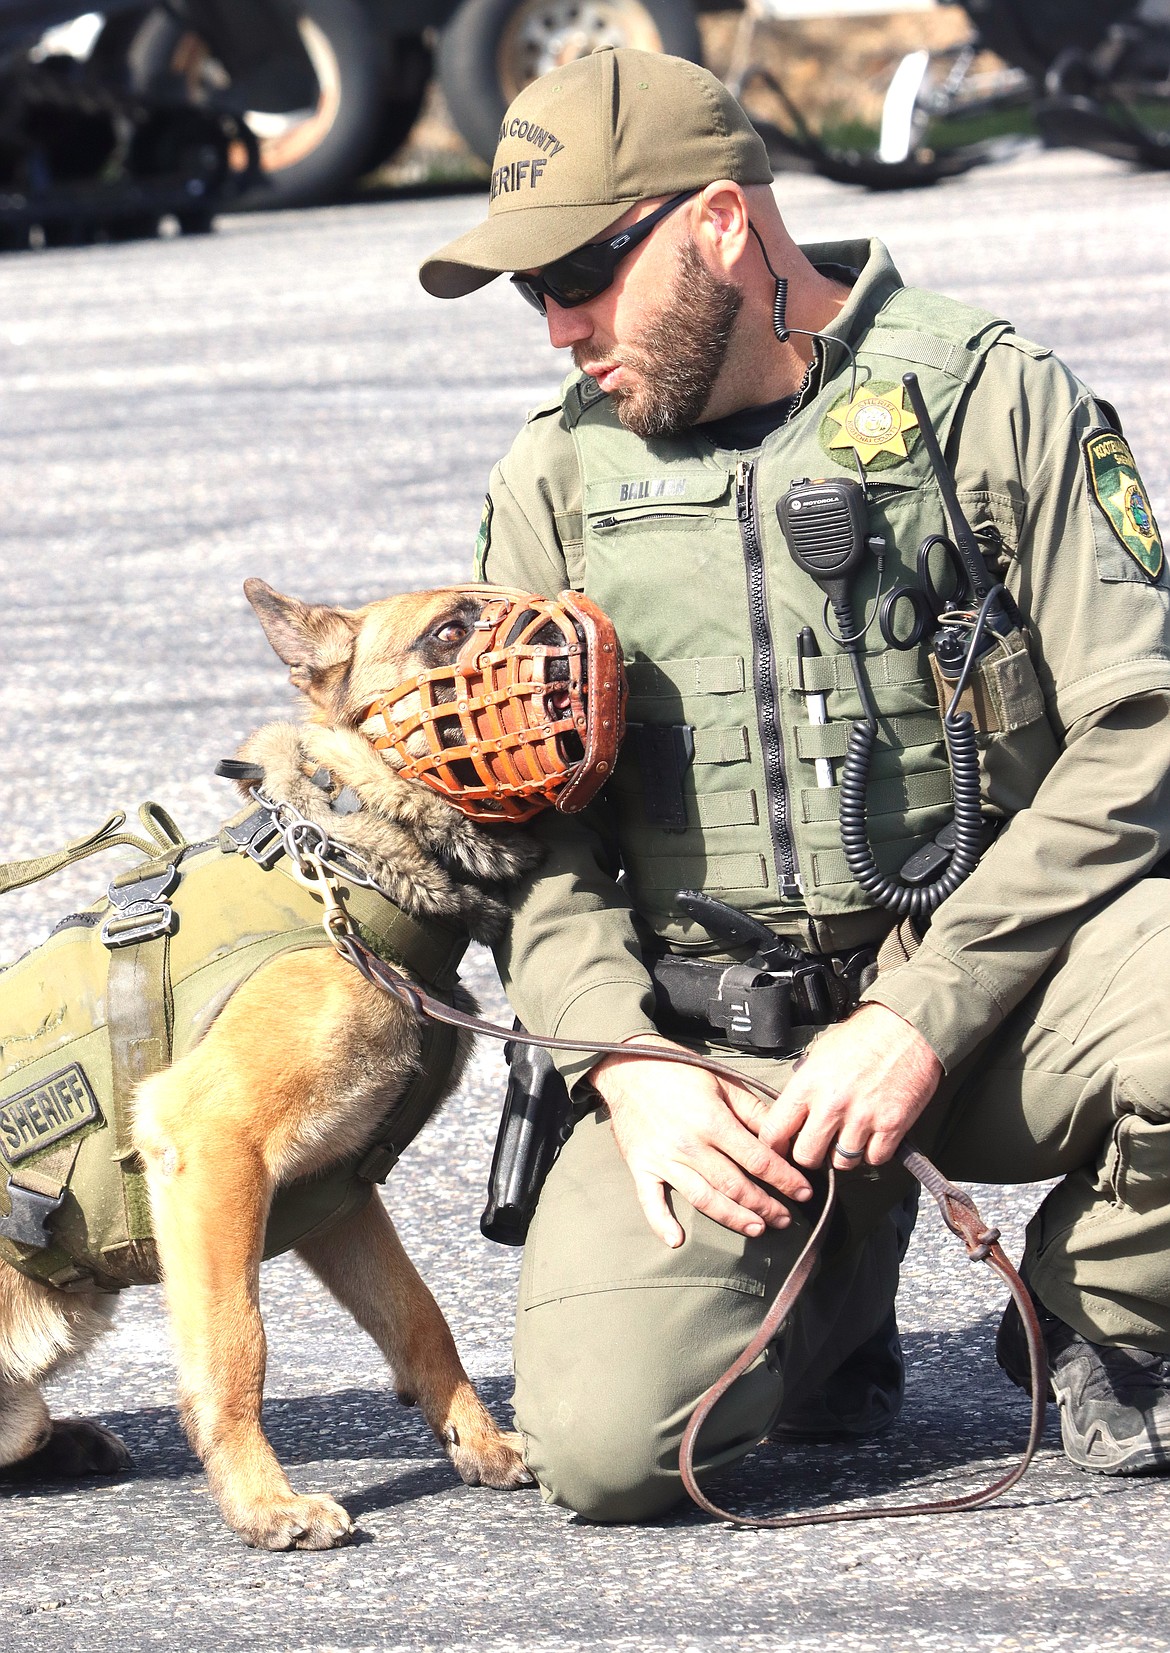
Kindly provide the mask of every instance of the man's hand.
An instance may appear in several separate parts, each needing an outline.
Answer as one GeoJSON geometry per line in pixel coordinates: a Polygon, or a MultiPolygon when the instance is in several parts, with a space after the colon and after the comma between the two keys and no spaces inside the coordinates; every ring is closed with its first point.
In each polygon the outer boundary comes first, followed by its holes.
{"type": "MultiPolygon", "coordinates": [[[[768,1105],[752,1091],[698,1068],[641,1057],[610,1055],[593,1068],[589,1079],[608,1107],[618,1145],[634,1179],[638,1198],[649,1226],[670,1248],[681,1246],[685,1236],[668,1203],[667,1189],[674,1189],[694,1207],[731,1230],[753,1237],[763,1234],[765,1225],[781,1228],[791,1220],[785,1206],[751,1180],[756,1177],[796,1200],[810,1198],[811,1188],[800,1172],[761,1140],[759,1133],[769,1115],[768,1105]]],[[[647,1035],[630,1042],[681,1049],[659,1036],[647,1035]]]]}
{"type": "Polygon", "coordinates": [[[887,1163],[935,1093],[944,1071],[932,1047],[911,1025],[882,1005],[866,1004],[847,1020],[822,1032],[798,1064],[780,1100],[773,1105],[760,1131],[761,1141],[805,1168],[820,1167],[833,1147],[832,1165],[838,1171],[887,1163]]]}

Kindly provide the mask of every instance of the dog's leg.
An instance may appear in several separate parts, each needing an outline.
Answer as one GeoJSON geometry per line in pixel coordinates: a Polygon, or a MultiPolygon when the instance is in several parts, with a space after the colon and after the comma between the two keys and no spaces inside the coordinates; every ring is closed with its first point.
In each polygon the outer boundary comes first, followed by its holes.
{"type": "Polygon", "coordinates": [[[26,1277],[6,1263],[0,1261],[0,1467],[6,1480],[40,1481],[45,1479],[122,1473],[131,1467],[130,1455],[116,1434],[85,1418],[52,1419],[40,1393],[41,1382],[73,1361],[108,1327],[114,1299],[98,1293],[64,1293],[26,1277]]]}
{"type": "Polygon", "coordinates": [[[393,1371],[401,1400],[416,1401],[465,1483],[511,1489],[531,1481],[517,1450],[519,1437],[502,1434],[480,1400],[463,1369],[450,1330],[436,1302],[409,1259],[380,1198],[375,1193],[361,1211],[319,1237],[303,1241],[296,1249],[314,1272],[378,1344],[393,1371]]]}
{"type": "Polygon", "coordinates": [[[208,1078],[191,1059],[142,1085],[136,1098],[137,1138],[146,1167],[154,1228],[177,1353],[184,1422],[227,1522],[251,1545],[272,1549],[327,1549],[347,1541],[354,1527],[345,1510],[330,1497],[294,1493],[262,1429],[261,1410],[267,1346],[259,1308],[259,1270],[272,1184],[257,1143],[240,1123],[248,1118],[246,1098],[232,1095],[230,1077],[220,1069],[213,1092],[199,1081],[208,1078]]]}

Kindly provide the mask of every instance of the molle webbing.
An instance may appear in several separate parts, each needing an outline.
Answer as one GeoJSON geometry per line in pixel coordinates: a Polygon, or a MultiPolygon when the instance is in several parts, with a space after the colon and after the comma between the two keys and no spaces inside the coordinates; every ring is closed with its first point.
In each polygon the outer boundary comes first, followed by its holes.
{"type": "MultiPolygon", "coordinates": [[[[856,454],[835,444],[850,394],[850,368],[842,350],[829,347],[826,368],[792,419],[748,456],[717,448],[699,432],[647,443],[621,427],[611,401],[567,384],[562,407],[577,450],[583,503],[584,590],[612,616],[626,654],[633,730],[611,782],[631,898],[637,910],[667,944],[711,945],[699,926],[678,913],[674,892],[696,885],[790,933],[812,920],[849,930],[871,921],[878,935],[888,923],[850,874],[839,837],[839,780],[851,725],[862,713],[849,660],[825,622],[823,593],[791,560],[776,518],[776,504],[796,478],[855,474],[856,454]],[[806,625],[818,639],[821,657],[799,662],[796,639],[806,625]],[[827,722],[813,722],[808,696],[825,698],[827,722]]],[[[881,723],[869,796],[871,838],[882,870],[894,870],[941,829],[951,810],[951,786],[934,683],[924,647],[901,652],[875,647],[864,662],[881,723]]],[[[898,288],[852,337],[858,360],[857,389],[893,394],[906,367],[914,366],[940,439],[945,442],[967,388],[1007,323],[928,293],[898,288]]],[[[869,530],[887,543],[885,586],[915,582],[918,545],[948,526],[923,445],[910,430],[905,454],[884,453],[867,469],[869,530]]],[[[854,598],[858,613],[872,613],[877,583],[876,558],[859,570],[854,598]]]]}

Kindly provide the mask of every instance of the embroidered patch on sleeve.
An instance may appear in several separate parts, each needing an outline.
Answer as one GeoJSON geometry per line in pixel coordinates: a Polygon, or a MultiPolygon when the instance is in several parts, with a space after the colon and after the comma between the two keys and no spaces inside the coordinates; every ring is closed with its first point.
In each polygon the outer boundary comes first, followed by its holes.
{"type": "Polygon", "coordinates": [[[485,498],[484,505],[475,546],[474,567],[474,579],[481,583],[486,580],[485,567],[486,559],[490,546],[491,528],[493,512],[493,502],[489,493],[485,498]]]}
{"type": "Polygon", "coordinates": [[[1119,541],[1151,580],[1157,579],[1163,567],[1164,551],[1159,529],[1150,507],[1146,491],[1127,441],[1113,430],[1095,430],[1086,436],[1082,443],[1090,491],[1119,541]]]}

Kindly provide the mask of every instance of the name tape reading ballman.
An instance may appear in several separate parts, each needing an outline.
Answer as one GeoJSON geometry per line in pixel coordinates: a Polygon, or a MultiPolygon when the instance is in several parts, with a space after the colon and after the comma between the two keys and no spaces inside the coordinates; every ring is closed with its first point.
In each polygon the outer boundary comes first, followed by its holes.
{"type": "Polygon", "coordinates": [[[686,493],[686,482],[682,479],[663,479],[659,478],[625,482],[620,485],[619,502],[649,498],[683,498],[686,493]]]}
{"type": "Polygon", "coordinates": [[[0,1103],[0,1150],[10,1165],[19,1163],[85,1126],[101,1119],[95,1095],[81,1067],[74,1063],[0,1103]]]}

